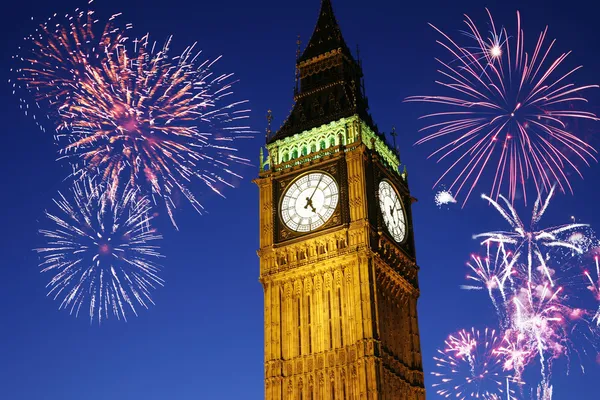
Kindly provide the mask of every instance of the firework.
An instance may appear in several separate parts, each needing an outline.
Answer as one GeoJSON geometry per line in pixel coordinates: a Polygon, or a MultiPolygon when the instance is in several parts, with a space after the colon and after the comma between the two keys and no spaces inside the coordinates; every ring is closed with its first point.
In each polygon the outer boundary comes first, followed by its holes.
{"type": "Polygon", "coordinates": [[[96,21],[88,13],[81,12],[77,18],[68,18],[68,24],[51,30],[48,24],[42,25],[37,36],[29,38],[30,47],[21,58],[27,67],[20,68],[18,82],[33,94],[38,104],[44,104],[55,111],[56,137],[61,149],[61,158],[67,158],[74,166],[74,175],[80,179],[88,177],[100,179],[114,194],[127,185],[136,186],[164,203],[174,225],[173,213],[179,202],[178,197],[184,197],[200,213],[203,208],[191,189],[195,180],[223,197],[223,187],[232,187],[231,180],[242,177],[233,168],[239,164],[249,164],[248,160],[237,155],[235,140],[251,137],[252,131],[241,123],[248,118],[247,101],[232,101],[233,74],[221,74],[214,72],[215,63],[221,58],[203,61],[195,43],[176,56],[170,56],[171,38],[161,46],[150,41],[148,35],[130,42],[111,20],[97,39],[94,35],[96,21]]]}
{"type": "MultiPolygon", "coordinates": [[[[586,289],[590,290],[593,294],[596,301],[600,303],[600,265],[598,255],[595,258],[595,277],[592,277],[592,274],[588,271],[584,271],[584,274],[587,279],[589,284],[586,289]]],[[[599,328],[600,326],[600,305],[597,311],[594,316],[593,320],[599,328]]]]}
{"type": "Polygon", "coordinates": [[[504,334],[500,345],[495,349],[495,353],[503,359],[503,369],[506,371],[512,371],[515,378],[520,380],[525,367],[533,358],[535,354],[529,347],[525,337],[522,333],[511,329],[508,329],[504,334]]]}
{"type": "Polygon", "coordinates": [[[136,306],[147,308],[149,304],[154,304],[151,295],[152,290],[163,285],[163,281],[158,275],[160,267],[157,261],[161,257],[155,244],[161,237],[151,227],[151,202],[147,197],[141,196],[137,189],[127,189],[114,200],[109,198],[106,192],[89,181],[77,183],[68,195],[60,194],[55,202],[59,212],[45,214],[55,227],[39,231],[48,242],[36,251],[41,255],[40,266],[43,272],[53,273],[52,278],[47,286],[49,290],[48,295],[60,300],[60,309],[67,309],[72,314],[79,315],[80,311],[88,309],[91,321],[97,318],[98,322],[112,314],[119,319],[127,319],[127,313],[131,312],[137,315],[136,306]]]}
{"type": "Polygon", "coordinates": [[[511,251],[517,259],[524,257],[527,270],[527,276],[530,282],[535,269],[540,269],[547,279],[553,284],[551,274],[546,260],[548,249],[564,250],[581,255],[584,251],[583,247],[571,239],[573,234],[585,235],[590,225],[579,223],[572,223],[546,228],[538,228],[537,225],[546,211],[554,192],[553,186],[543,202],[541,196],[536,200],[533,211],[530,226],[526,227],[513,206],[509,200],[501,195],[499,197],[504,203],[505,207],[484,194],[482,198],[490,202],[506,221],[511,225],[512,231],[494,231],[473,236],[477,239],[484,238],[483,243],[494,243],[504,246],[509,245],[515,250],[511,251]]]}
{"type": "Polygon", "coordinates": [[[486,249],[486,255],[483,257],[476,255],[471,255],[471,261],[466,264],[470,270],[467,279],[471,284],[462,286],[463,289],[470,290],[486,290],[496,310],[501,322],[506,322],[507,318],[505,311],[504,305],[513,288],[513,283],[512,276],[517,272],[515,264],[518,259],[505,249],[503,243],[497,245],[489,241],[485,243],[486,249]]]}
{"type": "Polygon", "coordinates": [[[574,222],[549,228],[538,228],[539,222],[549,207],[554,191],[552,187],[546,199],[538,198],[533,208],[531,224],[527,227],[507,198],[500,196],[504,206],[488,197],[484,196],[512,227],[512,231],[497,231],[474,235],[478,239],[483,239],[484,255],[473,255],[467,264],[469,271],[464,289],[486,290],[498,314],[503,337],[495,352],[502,361],[504,371],[512,372],[514,379],[521,380],[524,369],[535,361],[540,364],[540,381],[536,395],[538,399],[550,400],[552,395],[551,375],[554,359],[567,358],[569,366],[574,355],[580,360],[579,364],[584,372],[583,356],[597,355],[598,313],[590,311],[587,301],[582,301],[578,295],[586,292],[583,287],[592,292],[596,301],[600,301],[598,278],[600,271],[598,260],[594,272],[574,273],[584,261],[582,256],[592,249],[596,238],[589,225],[574,222]]]}
{"type": "Polygon", "coordinates": [[[450,191],[442,190],[444,191],[440,191],[436,194],[435,199],[436,206],[441,207],[444,205],[446,205],[457,202],[450,191]]]}
{"type": "Polygon", "coordinates": [[[525,50],[524,34],[518,11],[516,36],[509,36],[505,28],[498,28],[488,10],[490,21],[490,31],[488,35],[481,32],[472,19],[466,16],[467,36],[472,42],[464,45],[432,25],[444,38],[437,42],[451,54],[452,62],[440,60],[442,80],[437,82],[448,91],[448,95],[407,97],[406,102],[424,102],[440,104],[447,108],[422,118],[436,120],[421,130],[427,134],[417,144],[439,140],[442,145],[429,156],[451,164],[435,185],[454,175],[450,187],[456,197],[465,192],[463,206],[487,169],[494,170],[489,195],[494,198],[507,189],[509,198],[512,203],[521,190],[527,202],[526,182],[533,180],[538,195],[548,190],[556,183],[562,191],[572,191],[569,181],[569,169],[582,176],[578,162],[588,163],[596,158],[594,148],[570,130],[570,122],[584,119],[597,121],[596,114],[578,109],[579,105],[587,101],[582,92],[598,85],[578,86],[571,81],[573,75],[580,67],[562,70],[570,51],[555,57],[550,55],[556,41],[547,41],[547,27],[539,36],[531,53],[525,50]]]}
{"type": "Polygon", "coordinates": [[[500,400],[506,396],[506,389],[511,395],[515,394],[513,389],[507,389],[506,381],[521,383],[504,370],[503,363],[496,350],[501,341],[495,330],[489,329],[482,331],[471,329],[470,331],[463,330],[454,335],[450,335],[445,342],[445,348],[438,351],[438,355],[434,359],[436,363],[436,371],[431,374],[437,378],[438,382],[433,385],[438,395],[448,398],[466,399],[477,398],[488,400],[500,400]]]}
{"type": "Polygon", "coordinates": [[[58,22],[57,14],[40,24],[33,34],[25,38],[25,44],[18,55],[14,56],[19,66],[12,70],[17,73],[17,77],[9,81],[13,86],[13,91],[16,95],[18,89],[24,89],[35,100],[32,106],[24,97],[19,100],[26,115],[31,115],[41,129],[45,131],[45,125],[39,121],[41,114],[48,119],[55,119],[59,125],[61,120],[57,118],[61,111],[74,103],[73,92],[88,70],[94,66],[100,66],[106,54],[115,50],[116,46],[126,38],[125,31],[131,28],[131,24],[126,24],[124,29],[118,27],[116,21],[121,14],[112,15],[102,29],[95,29],[97,21],[94,16],[94,11],[87,11],[76,9],[73,15],[67,14],[58,22]]]}
{"type": "Polygon", "coordinates": [[[512,315],[512,327],[518,332],[525,342],[524,348],[529,349],[530,354],[537,354],[540,360],[543,382],[547,382],[551,360],[547,358],[548,354],[551,358],[558,358],[567,354],[569,335],[567,326],[568,316],[572,311],[564,302],[564,295],[562,286],[554,290],[547,283],[533,287],[530,283],[526,288],[520,289],[518,294],[513,298],[514,308],[512,315]]]}

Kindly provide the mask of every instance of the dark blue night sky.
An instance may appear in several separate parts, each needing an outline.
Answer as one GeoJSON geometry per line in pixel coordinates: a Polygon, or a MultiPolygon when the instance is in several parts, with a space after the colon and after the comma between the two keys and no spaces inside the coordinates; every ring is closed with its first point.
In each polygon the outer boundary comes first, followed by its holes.
{"type": "MultiPolygon", "coordinates": [[[[42,243],[37,231],[54,194],[64,187],[65,168],[56,162],[56,150],[51,135],[40,132],[31,120],[22,114],[7,82],[12,58],[22,38],[33,29],[32,16],[38,19],[86,6],[85,1],[63,0],[56,2],[35,0],[10,2],[2,12],[2,67],[0,71],[1,167],[0,226],[2,230],[0,296],[0,400],[120,400],[263,399],[263,294],[258,278],[258,190],[251,181],[258,174],[258,156],[263,135],[239,145],[242,154],[252,159],[257,167],[243,170],[244,180],[223,199],[208,193],[202,199],[210,213],[201,217],[185,206],[179,216],[180,232],[174,231],[163,216],[158,223],[165,237],[163,244],[166,286],[154,293],[157,304],[126,323],[112,319],[99,326],[90,324],[86,316],[77,319],[58,309],[58,304],[45,296],[48,276],[39,274],[37,255],[31,250],[42,243]]],[[[559,52],[574,50],[568,66],[585,65],[576,80],[582,84],[600,83],[599,5],[584,1],[486,2],[471,0],[444,1],[336,0],[333,4],[345,38],[351,49],[359,44],[371,112],[380,129],[388,133],[393,125],[397,126],[403,164],[407,164],[412,194],[420,200],[413,207],[421,288],[419,311],[422,349],[429,400],[438,398],[431,388],[432,357],[448,334],[462,328],[493,326],[497,319],[485,294],[462,291],[468,256],[479,248],[472,234],[507,227],[500,216],[475,195],[466,207],[437,208],[432,187],[443,168],[426,158],[431,146],[413,147],[422,124],[417,117],[433,109],[426,105],[402,103],[405,96],[438,93],[435,57],[443,54],[430,22],[453,34],[463,27],[464,12],[483,24],[487,22],[484,6],[489,6],[496,20],[513,30],[520,9],[527,40],[532,40],[547,25],[559,52]]],[[[93,7],[101,18],[123,11],[123,20],[134,23],[133,36],[149,33],[159,41],[173,34],[174,52],[196,41],[209,57],[224,55],[219,71],[234,71],[240,80],[236,94],[251,101],[253,128],[264,132],[266,111],[272,108],[277,128],[292,107],[297,34],[305,42],[310,37],[318,14],[319,1],[234,0],[218,2],[179,0],[172,1],[96,0],[93,7]]],[[[572,215],[600,230],[600,215],[596,210],[599,195],[600,165],[583,168],[585,181],[573,176],[574,195],[557,195],[545,219],[548,224],[567,222],[572,215]]],[[[582,374],[576,359],[567,376],[564,363],[556,363],[554,399],[597,400],[600,369],[593,354],[582,358],[587,373],[582,374]]],[[[599,149],[598,125],[585,125],[585,137],[599,149]]],[[[590,95],[592,110],[600,111],[600,89],[590,95]]],[[[519,210],[526,215],[531,211],[518,202],[519,210]]]]}

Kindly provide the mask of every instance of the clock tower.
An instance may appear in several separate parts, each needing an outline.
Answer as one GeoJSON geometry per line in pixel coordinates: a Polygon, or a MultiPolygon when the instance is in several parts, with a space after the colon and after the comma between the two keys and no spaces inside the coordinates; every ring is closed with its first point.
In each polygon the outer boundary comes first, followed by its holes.
{"type": "Polygon", "coordinates": [[[260,216],[260,280],[264,288],[265,316],[265,399],[270,400],[369,400],[374,399],[425,400],[425,394],[417,315],[418,281],[411,208],[413,200],[409,192],[406,169],[401,173],[398,153],[378,130],[368,110],[368,102],[364,90],[362,69],[344,41],[329,0],[322,0],[320,13],[313,35],[297,62],[298,79],[293,110],[276,133],[268,131],[266,158],[261,151],[260,176],[255,181],[259,188],[260,216]]]}

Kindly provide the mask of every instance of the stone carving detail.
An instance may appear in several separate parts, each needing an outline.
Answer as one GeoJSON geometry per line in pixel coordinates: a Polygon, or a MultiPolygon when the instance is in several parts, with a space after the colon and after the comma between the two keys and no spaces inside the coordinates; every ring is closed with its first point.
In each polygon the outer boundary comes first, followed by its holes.
{"type": "Polygon", "coordinates": [[[286,301],[288,301],[291,299],[292,295],[293,288],[291,284],[290,283],[286,283],[284,289],[284,293],[286,301]]]}
{"type": "Polygon", "coordinates": [[[332,278],[330,273],[326,273],[324,278],[325,284],[325,288],[327,289],[331,289],[332,285],[332,278]]]}

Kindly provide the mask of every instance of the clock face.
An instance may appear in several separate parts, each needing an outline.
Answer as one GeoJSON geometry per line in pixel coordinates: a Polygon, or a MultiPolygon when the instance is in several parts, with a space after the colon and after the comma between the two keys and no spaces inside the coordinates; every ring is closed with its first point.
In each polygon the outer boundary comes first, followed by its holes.
{"type": "Polygon", "coordinates": [[[319,172],[314,172],[302,176],[293,182],[286,191],[282,200],[281,207],[281,216],[283,221],[288,228],[297,232],[310,232],[324,225],[332,216],[338,204],[339,198],[339,192],[338,187],[335,181],[330,175],[319,172]]]}
{"type": "Polygon", "coordinates": [[[386,226],[389,232],[395,241],[399,243],[405,239],[406,235],[406,221],[402,203],[397,192],[388,181],[380,181],[379,188],[379,203],[382,215],[386,226]]]}

